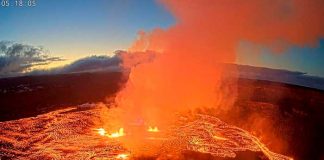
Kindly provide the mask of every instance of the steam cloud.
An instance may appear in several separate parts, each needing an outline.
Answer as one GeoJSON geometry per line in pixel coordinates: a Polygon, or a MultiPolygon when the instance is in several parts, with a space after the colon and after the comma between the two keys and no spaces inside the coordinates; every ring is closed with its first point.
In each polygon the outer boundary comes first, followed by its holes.
{"type": "MultiPolygon", "coordinates": [[[[140,32],[138,39],[128,51],[133,52],[145,52],[149,53],[153,51],[157,53],[153,61],[135,66],[132,69],[127,83],[124,89],[117,95],[116,100],[118,106],[123,107],[129,112],[125,114],[125,121],[143,119],[152,126],[165,122],[170,113],[204,107],[214,107],[221,111],[231,105],[235,96],[235,82],[227,82],[223,79],[227,70],[223,63],[235,63],[236,54],[235,50],[240,41],[246,41],[267,46],[278,52],[291,44],[298,45],[315,45],[319,38],[324,36],[324,9],[324,1],[320,0],[246,0],[242,1],[220,0],[204,0],[200,1],[192,0],[187,1],[181,0],[163,0],[162,4],[171,11],[177,20],[175,25],[165,30],[161,29],[156,29],[151,32],[140,32]]],[[[128,62],[123,64],[129,66],[128,62]]]]}
{"type": "Polygon", "coordinates": [[[0,41],[0,77],[11,76],[16,76],[29,71],[34,67],[38,66],[47,65],[52,62],[57,61],[61,61],[64,60],[58,57],[53,57],[49,56],[43,48],[39,47],[35,47],[30,45],[11,42],[5,41],[0,41]]]}

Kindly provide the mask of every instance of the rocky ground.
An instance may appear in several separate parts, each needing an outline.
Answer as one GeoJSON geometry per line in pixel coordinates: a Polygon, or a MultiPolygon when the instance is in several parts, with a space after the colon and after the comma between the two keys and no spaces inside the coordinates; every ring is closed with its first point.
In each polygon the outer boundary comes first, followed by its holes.
{"type": "MultiPolygon", "coordinates": [[[[1,149],[2,158],[27,154],[40,153],[34,146],[35,143],[41,143],[49,137],[54,138],[53,134],[62,135],[66,132],[73,135],[77,132],[82,132],[84,136],[90,135],[100,139],[92,129],[99,126],[92,121],[99,117],[95,108],[80,107],[70,110],[69,106],[78,106],[85,103],[89,103],[106,102],[108,97],[113,98],[115,93],[119,90],[125,80],[123,74],[118,72],[99,72],[95,73],[80,73],[61,75],[52,75],[17,77],[0,79],[0,97],[1,143],[0,145],[1,149]],[[77,126],[72,130],[62,130],[57,133],[52,132],[53,128],[48,129],[48,127],[55,124],[57,129],[61,124],[77,126]],[[60,112],[65,112],[65,108],[69,111],[63,114],[60,112]],[[31,152],[30,148],[35,149],[31,152]]],[[[324,92],[320,90],[304,87],[261,80],[242,79],[238,79],[237,88],[237,100],[233,108],[227,112],[217,116],[220,120],[229,124],[243,129],[252,135],[257,137],[264,144],[274,152],[289,156],[295,159],[320,159],[324,157],[324,142],[323,137],[324,123],[324,92]]],[[[236,152],[236,157],[251,155],[255,158],[255,153],[261,152],[247,151],[245,152],[236,152]]],[[[58,142],[48,144],[55,146],[64,146],[65,144],[58,142]]],[[[194,152],[186,152],[182,155],[197,156],[194,152]]],[[[198,156],[209,157],[209,154],[198,154],[198,156]]],[[[69,149],[60,151],[61,152],[69,152],[69,149]]],[[[213,113],[213,110],[209,110],[208,113],[213,113]]]]}
{"type": "Polygon", "coordinates": [[[143,137],[142,143],[135,148],[133,147],[129,148],[123,144],[132,138],[132,130],[125,128],[125,136],[117,138],[111,138],[98,134],[96,129],[101,127],[102,123],[100,117],[103,106],[92,105],[88,104],[59,110],[29,118],[4,122],[0,122],[0,159],[78,159],[149,159],[191,159],[195,157],[199,159],[275,159],[282,160],[289,159],[289,157],[272,152],[254,136],[248,132],[234,126],[229,125],[212,116],[200,114],[187,116],[185,115],[179,116],[179,121],[167,130],[161,132],[166,133],[157,137],[153,134],[143,137]]]}

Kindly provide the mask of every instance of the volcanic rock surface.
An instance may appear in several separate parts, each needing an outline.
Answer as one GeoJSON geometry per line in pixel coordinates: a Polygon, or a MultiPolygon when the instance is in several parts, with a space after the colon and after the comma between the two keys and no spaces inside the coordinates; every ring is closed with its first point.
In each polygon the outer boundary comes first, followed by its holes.
{"type": "MultiPolygon", "coordinates": [[[[122,73],[108,72],[97,72],[95,73],[79,73],[63,75],[52,75],[17,77],[0,79],[0,149],[1,159],[15,159],[23,157],[19,159],[27,159],[22,154],[35,154],[30,148],[36,149],[34,143],[39,144],[42,137],[53,137],[52,134],[57,134],[50,130],[51,126],[58,125],[55,121],[62,123],[68,123],[75,124],[76,127],[68,129],[64,128],[61,132],[75,132],[82,133],[83,136],[90,134],[101,140],[102,142],[111,140],[106,137],[98,137],[98,133],[92,129],[102,128],[96,120],[100,120],[97,109],[77,105],[88,103],[104,102],[109,98],[113,99],[115,94],[120,88],[125,80],[122,73]],[[70,106],[78,106],[66,113],[63,109],[67,109],[70,106]],[[85,129],[80,124],[86,124],[85,129]],[[91,116],[86,116],[86,114],[91,114],[91,116]]],[[[275,82],[246,79],[239,79],[237,89],[237,100],[234,107],[226,113],[216,117],[227,123],[238,127],[254,135],[269,148],[274,152],[292,157],[296,160],[313,159],[321,159],[324,155],[324,140],[322,135],[324,135],[324,119],[323,115],[324,111],[324,92],[321,90],[275,82]]],[[[247,150],[243,152],[235,152],[237,159],[258,159],[264,153],[247,150]]],[[[210,159],[211,154],[192,151],[187,151],[182,153],[182,157],[198,159],[210,159]]],[[[52,148],[51,145],[57,145],[66,146],[61,148],[69,149],[73,148],[75,153],[80,152],[88,147],[82,147],[78,148],[73,145],[66,145],[63,139],[61,144],[48,143],[48,149],[52,148]]],[[[51,157],[52,152],[44,153],[45,157],[51,157]]],[[[86,145],[90,144],[91,139],[89,137],[86,145]]],[[[125,128],[126,134],[130,128],[125,128]]],[[[99,146],[99,152],[104,152],[99,146]]],[[[215,111],[211,110],[206,113],[211,113],[215,111]]],[[[106,152],[104,157],[109,157],[106,152]]],[[[62,153],[68,152],[65,149],[62,153]]],[[[233,158],[227,157],[222,159],[233,158]]]]}
{"type": "MultiPolygon", "coordinates": [[[[126,136],[113,139],[98,134],[95,128],[100,128],[102,106],[92,105],[80,105],[82,106],[72,107],[51,112],[34,117],[15,120],[0,123],[0,159],[149,159],[231,159],[276,159],[280,160],[289,159],[289,157],[272,152],[255,137],[246,131],[234,126],[229,125],[212,116],[202,114],[184,115],[179,116],[179,120],[167,130],[166,130],[162,140],[158,144],[157,151],[149,155],[141,155],[132,151],[123,145],[123,141],[127,140],[127,134],[132,134],[125,128],[126,136]],[[249,157],[241,156],[245,154],[249,157]]],[[[144,143],[143,148],[150,150],[152,143],[144,143]]]]}

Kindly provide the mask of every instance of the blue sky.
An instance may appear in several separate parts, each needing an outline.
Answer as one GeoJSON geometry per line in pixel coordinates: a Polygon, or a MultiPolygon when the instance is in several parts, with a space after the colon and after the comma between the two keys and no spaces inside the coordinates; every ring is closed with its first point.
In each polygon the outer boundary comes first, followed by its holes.
{"type": "MultiPolygon", "coordinates": [[[[167,10],[157,2],[153,0],[52,0],[37,0],[37,7],[0,7],[0,41],[5,40],[45,47],[50,51],[51,55],[58,56],[68,59],[65,63],[90,55],[112,54],[116,50],[123,49],[127,49],[134,40],[139,30],[150,30],[157,27],[166,28],[175,23],[175,20],[167,10]]],[[[266,48],[261,49],[261,53],[255,54],[251,54],[252,50],[245,48],[238,51],[237,63],[244,64],[306,72],[310,74],[324,77],[324,40],[321,40],[316,47],[307,47],[291,46],[285,53],[273,54],[266,48]]],[[[14,4],[14,0],[10,1],[14,4]]]]}
{"type": "Polygon", "coordinates": [[[299,71],[315,76],[319,76],[324,77],[324,39],[320,39],[315,46],[297,46],[293,45],[288,48],[282,52],[276,53],[272,52],[269,48],[257,46],[247,42],[243,42],[238,46],[237,53],[237,62],[241,64],[245,64],[255,66],[267,67],[268,68],[282,69],[294,71],[299,71]],[[259,47],[259,52],[254,52],[253,49],[255,47],[259,47]]]}
{"type": "Polygon", "coordinates": [[[24,7],[21,8],[17,7],[0,8],[0,40],[9,40],[36,45],[41,45],[50,50],[52,54],[63,56],[70,59],[78,58],[93,54],[110,54],[114,51],[120,49],[126,49],[136,37],[138,30],[150,30],[157,27],[165,28],[171,25],[174,21],[173,17],[160,5],[158,5],[156,1],[148,0],[133,1],[133,0],[52,0],[37,0],[37,6],[32,8],[24,7]]]}

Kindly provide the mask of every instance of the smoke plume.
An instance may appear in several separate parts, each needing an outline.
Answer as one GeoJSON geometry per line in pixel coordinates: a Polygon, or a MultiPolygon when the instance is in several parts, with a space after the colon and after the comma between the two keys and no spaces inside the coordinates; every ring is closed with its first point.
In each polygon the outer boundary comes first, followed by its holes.
{"type": "MultiPolygon", "coordinates": [[[[176,24],[165,30],[157,28],[150,32],[139,32],[139,37],[129,49],[130,52],[138,52],[155,53],[155,57],[152,61],[132,66],[128,81],[123,90],[119,92],[116,98],[117,105],[126,110],[124,121],[140,121],[152,126],[163,126],[170,118],[173,113],[199,108],[210,107],[216,108],[219,112],[228,110],[234,102],[236,93],[235,81],[226,79],[228,69],[222,63],[235,63],[236,55],[235,50],[240,41],[246,41],[267,46],[278,52],[291,44],[303,46],[308,45],[315,45],[319,38],[324,36],[324,9],[324,0],[247,0],[242,1],[222,0],[204,0],[200,1],[192,0],[164,0],[160,2],[174,15],[177,20],[176,24]]],[[[124,66],[131,66],[129,61],[124,61],[124,66]]]]}

